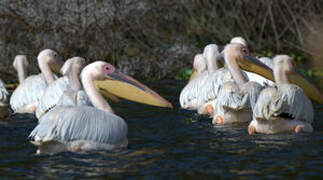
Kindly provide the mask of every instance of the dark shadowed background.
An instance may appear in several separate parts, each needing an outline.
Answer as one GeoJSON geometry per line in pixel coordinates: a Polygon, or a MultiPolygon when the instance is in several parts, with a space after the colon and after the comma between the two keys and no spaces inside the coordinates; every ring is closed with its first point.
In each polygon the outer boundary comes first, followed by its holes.
{"type": "Polygon", "coordinates": [[[247,39],[251,52],[255,55],[272,56],[278,53],[283,53],[291,55],[297,60],[299,67],[303,68],[305,73],[312,77],[319,77],[323,74],[319,68],[323,65],[320,59],[321,48],[323,40],[320,35],[323,12],[323,1],[315,0],[272,1],[262,0],[228,0],[224,1],[214,0],[166,0],[162,1],[152,0],[58,0],[31,0],[27,1],[15,0],[1,0],[0,5],[0,56],[1,78],[9,82],[16,81],[15,73],[11,66],[14,56],[18,54],[27,54],[29,61],[33,64],[31,73],[39,72],[36,63],[37,52],[45,48],[52,48],[58,51],[64,59],[76,55],[86,57],[88,62],[99,59],[106,60],[115,65],[123,71],[140,79],[158,79],[173,78],[184,68],[190,68],[195,54],[201,51],[206,44],[213,43],[223,45],[235,36],[242,36],[247,39]]]}

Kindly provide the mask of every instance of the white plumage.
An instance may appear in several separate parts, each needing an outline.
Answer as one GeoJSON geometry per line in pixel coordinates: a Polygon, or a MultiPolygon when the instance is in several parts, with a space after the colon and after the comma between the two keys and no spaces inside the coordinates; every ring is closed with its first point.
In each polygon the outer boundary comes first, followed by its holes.
{"type": "Polygon", "coordinates": [[[13,93],[10,99],[10,105],[12,109],[15,113],[30,113],[35,112],[36,108],[41,97],[45,91],[47,87],[47,84],[43,74],[37,74],[39,75],[34,75],[30,76],[26,79],[20,84],[18,86],[13,93]]]}
{"type": "Polygon", "coordinates": [[[294,73],[294,69],[291,58],[285,55],[277,55],[274,60],[275,65],[274,70],[276,84],[263,90],[260,94],[254,109],[253,116],[253,120],[249,126],[249,134],[260,133],[271,134],[285,132],[298,132],[302,131],[309,132],[313,131],[312,125],[313,121],[313,110],[312,103],[301,88],[295,85],[288,83],[288,79],[287,77],[289,73],[294,73]]]}
{"type": "Polygon", "coordinates": [[[42,73],[35,75],[30,76],[25,79],[26,71],[26,65],[27,65],[25,56],[15,56],[19,58],[14,62],[13,66],[17,70],[20,84],[15,90],[12,95],[10,101],[10,105],[12,109],[15,113],[34,113],[38,105],[39,101],[46,89],[48,84],[52,83],[56,78],[55,74],[51,71],[56,71],[56,73],[62,64],[62,61],[59,59],[58,54],[54,51],[49,49],[45,49],[39,53],[38,58],[38,64],[40,68],[42,73]]]}
{"type": "Polygon", "coordinates": [[[6,86],[4,82],[0,79],[0,107],[8,106],[8,98],[9,94],[6,88],[6,86]]]}
{"type": "MultiPolygon", "coordinates": [[[[75,71],[79,71],[73,76],[79,76],[79,73],[83,67],[85,63],[85,59],[80,57],[75,57],[71,58],[66,61],[61,69],[61,71],[64,76],[58,79],[49,85],[43,94],[41,98],[37,107],[35,115],[40,121],[42,116],[48,111],[54,107],[55,107],[58,102],[60,98],[66,90],[71,89],[71,82],[69,82],[74,80],[69,78],[68,76],[71,70],[72,66],[78,66],[75,71]]],[[[75,80],[79,81],[77,78],[75,80]]]]}
{"type": "MultiPolygon", "coordinates": [[[[190,80],[188,84],[185,86],[181,92],[179,100],[180,100],[181,107],[185,109],[196,110],[198,107],[198,99],[197,99],[200,94],[201,89],[204,89],[203,85],[207,79],[209,75],[213,74],[218,68],[218,63],[217,61],[220,55],[217,45],[213,44],[209,44],[204,48],[203,57],[200,58],[201,60],[204,59],[204,61],[207,66],[207,71],[201,71],[194,79],[190,80]]],[[[205,67],[201,65],[200,67],[205,67]]]]}
{"type": "MultiPolygon", "coordinates": [[[[67,90],[60,98],[55,108],[46,113],[36,128],[31,133],[29,137],[32,139],[34,144],[40,146],[39,151],[43,153],[48,152],[85,150],[98,149],[104,149],[108,150],[127,147],[128,142],[127,137],[127,125],[123,119],[113,113],[112,109],[96,89],[93,80],[103,80],[107,74],[115,74],[113,66],[105,62],[97,61],[84,68],[81,74],[82,82],[85,89],[85,92],[81,90],[67,90]],[[89,98],[94,107],[89,107],[89,98]]],[[[120,77],[126,77],[124,75],[120,77]]]]}
{"type": "Polygon", "coordinates": [[[82,149],[82,150],[99,149],[105,149],[109,150],[119,148],[127,147],[128,142],[127,139],[127,126],[124,120],[118,116],[110,113],[99,110],[93,107],[83,106],[76,107],[74,106],[58,106],[45,114],[40,124],[31,132],[30,137],[33,138],[33,143],[40,146],[50,142],[58,145],[61,151],[70,151],[82,149]]]}

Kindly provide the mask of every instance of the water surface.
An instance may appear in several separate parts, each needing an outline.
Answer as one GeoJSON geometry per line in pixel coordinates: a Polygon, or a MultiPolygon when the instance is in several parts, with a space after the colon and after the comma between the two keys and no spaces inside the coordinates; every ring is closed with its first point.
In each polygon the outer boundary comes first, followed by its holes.
{"type": "Polygon", "coordinates": [[[187,178],[191,179],[204,178],[248,178],[252,177],[257,178],[301,178],[322,177],[323,167],[323,137],[322,124],[323,110],[316,106],[314,133],[301,134],[259,135],[250,136],[247,132],[247,124],[231,126],[215,126],[211,124],[211,119],[196,116],[194,112],[179,109],[178,98],[180,91],[184,85],[184,81],[164,81],[156,83],[147,83],[151,87],[172,102],[176,109],[172,110],[148,106],[124,101],[120,104],[112,104],[117,114],[124,118],[128,124],[128,130],[129,148],[118,152],[98,151],[78,153],[65,152],[53,155],[35,155],[36,147],[27,141],[27,137],[37,123],[33,116],[15,116],[12,122],[0,121],[0,178],[30,178],[41,177],[56,178],[60,177],[71,178],[75,177],[116,178],[154,178],[158,179],[171,178],[187,178]]]}

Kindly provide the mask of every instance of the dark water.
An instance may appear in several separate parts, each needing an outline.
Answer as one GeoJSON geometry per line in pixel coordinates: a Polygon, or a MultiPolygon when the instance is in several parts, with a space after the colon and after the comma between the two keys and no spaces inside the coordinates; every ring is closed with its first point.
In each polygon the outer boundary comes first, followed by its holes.
{"type": "Polygon", "coordinates": [[[129,148],[119,152],[109,152],[101,151],[77,153],[64,152],[54,155],[35,155],[36,148],[25,139],[37,123],[35,118],[23,116],[15,117],[14,121],[8,122],[0,121],[0,178],[28,178],[43,177],[54,178],[63,177],[67,179],[75,177],[115,178],[154,178],[158,179],[171,178],[185,178],[189,179],[206,178],[287,178],[300,178],[323,177],[323,137],[322,124],[323,111],[317,108],[315,114],[315,132],[308,134],[258,135],[251,136],[247,135],[247,124],[230,127],[212,126],[210,119],[195,116],[193,112],[178,109],[178,95],[185,82],[181,81],[164,81],[160,83],[149,84],[150,86],[172,102],[176,108],[171,110],[132,103],[125,101],[121,104],[113,104],[115,111],[128,122],[128,130],[129,148]]]}

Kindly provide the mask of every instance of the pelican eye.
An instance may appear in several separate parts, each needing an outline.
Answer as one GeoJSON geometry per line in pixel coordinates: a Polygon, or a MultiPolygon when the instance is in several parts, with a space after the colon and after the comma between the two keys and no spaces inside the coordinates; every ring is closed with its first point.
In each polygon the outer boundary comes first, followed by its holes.
{"type": "Polygon", "coordinates": [[[242,52],[245,54],[248,54],[248,50],[246,48],[242,48],[242,52]]]}

